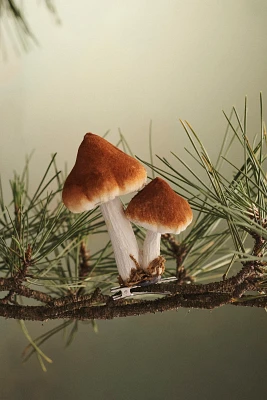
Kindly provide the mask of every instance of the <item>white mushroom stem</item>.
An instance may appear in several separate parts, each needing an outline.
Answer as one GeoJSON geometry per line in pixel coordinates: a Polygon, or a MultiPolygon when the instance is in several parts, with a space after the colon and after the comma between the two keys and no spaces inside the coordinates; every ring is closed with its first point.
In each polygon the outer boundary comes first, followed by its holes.
{"type": "Polygon", "coordinates": [[[143,261],[142,265],[144,270],[145,270],[149,267],[150,262],[157,258],[160,254],[160,249],[161,233],[155,232],[153,232],[149,230],[147,230],[146,237],[144,241],[143,250],[143,261]]]}
{"type": "Polygon", "coordinates": [[[121,201],[118,197],[113,200],[101,204],[100,207],[102,213],[105,221],[112,245],[117,266],[119,274],[123,281],[127,281],[130,276],[132,268],[136,268],[136,265],[130,255],[139,263],[139,250],[137,242],[129,220],[126,219],[121,201]]]}

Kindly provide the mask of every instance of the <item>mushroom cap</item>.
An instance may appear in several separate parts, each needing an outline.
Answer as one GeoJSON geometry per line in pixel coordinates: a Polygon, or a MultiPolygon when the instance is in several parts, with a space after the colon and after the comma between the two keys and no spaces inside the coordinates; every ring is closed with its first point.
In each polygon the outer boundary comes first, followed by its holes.
{"type": "Polygon", "coordinates": [[[75,164],[65,182],[62,194],[62,199],[66,207],[75,213],[80,213],[84,211],[90,210],[102,203],[108,202],[116,197],[139,190],[145,183],[147,178],[147,173],[142,164],[132,157],[126,154],[101,137],[91,133],[87,133],[84,138],[79,148],[75,164]]]}
{"type": "Polygon", "coordinates": [[[131,200],[125,212],[127,218],[133,222],[153,232],[164,233],[172,233],[177,234],[186,229],[187,226],[192,222],[193,214],[189,204],[186,200],[174,192],[167,182],[162,179],[157,177],[147,185],[135,196],[131,200]]]}

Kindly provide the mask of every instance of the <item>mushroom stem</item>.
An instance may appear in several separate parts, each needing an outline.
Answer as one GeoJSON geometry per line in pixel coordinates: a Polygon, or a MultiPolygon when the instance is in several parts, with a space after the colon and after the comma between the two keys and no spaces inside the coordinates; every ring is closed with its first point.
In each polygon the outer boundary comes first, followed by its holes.
{"type": "Polygon", "coordinates": [[[126,219],[121,201],[118,197],[100,205],[100,208],[104,218],[110,238],[119,274],[123,281],[126,282],[130,276],[132,268],[136,269],[136,265],[130,255],[139,263],[139,248],[133,231],[130,222],[126,219]]]}
{"type": "Polygon", "coordinates": [[[144,270],[148,270],[147,269],[150,263],[160,255],[160,249],[161,233],[155,232],[153,232],[149,230],[147,230],[146,237],[144,241],[143,250],[143,265],[142,265],[144,270]]]}

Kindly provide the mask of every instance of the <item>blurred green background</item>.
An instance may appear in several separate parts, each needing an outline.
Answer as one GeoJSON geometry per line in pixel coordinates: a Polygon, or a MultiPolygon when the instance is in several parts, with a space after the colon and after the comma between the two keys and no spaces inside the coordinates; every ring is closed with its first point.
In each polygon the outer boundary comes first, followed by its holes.
{"type": "MultiPolygon", "coordinates": [[[[118,140],[118,127],[122,131],[135,154],[144,159],[149,159],[148,134],[151,119],[153,130],[153,152],[162,156],[168,156],[171,149],[188,162],[189,158],[183,149],[188,143],[178,118],[187,119],[199,134],[212,158],[216,158],[226,126],[221,110],[229,111],[234,104],[242,113],[245,94],[248,98],[249,131],[252,136],[260,129],[259,92],[266,96],[267,76],[267,52],[266,29],[267,5],[265,0],[94,0],[55,0],[58,18],[51,16],[42,1],[24,1],[23,7],[26,18],[39,43],[26,54],[16,55],[14,37],[10,38],[11,24],[1,19],[1,49],[7,53],[0,58],[0,170],[5,191],[14,170],[21,171],[26,155],[35,150],[31,165],[32,183],[38,183],[50,159],[50,153],[58,152],[57,165],[63,169],[65,161],[71,168],[76,156],[76,151],[85,133],[89,131],[102,135],[110,129],[109,140],[115,144],[118,140]]],[[[267,364],[267,347],[266,340],[267,316],[263,310],[226,307],[212,312],[180,309],[176,312],[98,322],[99,333],[95,334],[90,324],[80,323],[75,340],[69,348],[65,349],[62,335],[55,336],[43,346],[45,353],[54,360],[45,375],[34,356],[27,364],[21,364],[21,352],[27,344],[17,322],[1,319],[0,324],[0,399],[115,399],[264,399],[266,395],[265,377],[267,364]]],[[[38,336],[54,326],[56,322],[28,323],[32,337],[38,336]]],[[[243,157],[232,149],[236,161],[243,157]]]]}

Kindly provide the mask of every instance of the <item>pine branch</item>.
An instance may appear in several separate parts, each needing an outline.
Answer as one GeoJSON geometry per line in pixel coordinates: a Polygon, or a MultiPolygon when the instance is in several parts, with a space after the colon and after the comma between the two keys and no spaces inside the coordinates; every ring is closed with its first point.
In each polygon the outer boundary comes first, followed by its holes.
{"type": "Polygon", "coordinates": [[[190,308],[211,309],[228,304],[232,304],[241,306],[262,307],[267,307],[267,296],[263,295],[254,296],[245,296],[245,292],[250,291],[259,291],[261,287],[262,272],[259,271],[259,267],[251,262],[246,264],[238,274],[221,282],[216,282],[203,285],[183,285],[176,283],[163,283],[140,288],[134,288],[132,291],[137,293],[140,291],[149,293],[155,291],[164,293],[171,293],[164,297],[154,300],[148,300],[134,301],[124,300],[114,301],[112,296],[103,295],[100,289],[97,288],[91,295],[73,295],[57,299],[53,299],[49,296],[34,291],[30,291],[22,285],[16,285],[13,279],[8,278],[0,280],[0,290],[13,290],[14,293],[48,303],[44,306],[26,306],[6,304],[5,301],[0,304],[0,315],[6,318],[12,318],[37,321],[41,321],[49,319],[75,319],[79,320],[104,319],[110,319],[116,317],[121,317],[146,314],[176,309],[182,307],[190,308]]]}
{"type": "MultiPolygon", "coordinates": [[[[204,293],[190,295],[180,294],[181,293],[165,297],[160,299],[134,302],[123,304],[119,301],[114,305],[114,301],[109,298],[107,303],[103,305],[97,305],[91,306],[93,299],[79,301],[68,305],[54,307],[44,306],[26,306],[5,304],[0,306],[0,315],[6,318],[11,318],[36,321],[43,321],[49,319],[68,319],[75,320],[110,319],[117,317],[137,316],[152,313],[174,310],[181,308],[213,309],[228,304],[233,305],[267,308],[267,297],[240,296],[239,302],[232,297],[232,293],[220,293],[210,292],[203,294],[204,293]]],[[[100,293],[94,298],[94,302],[100,302],[107,301],[105,296],[100,293]]],[[[247,285],[247,289],[251,289],[251,285],[247,285]]]]}

